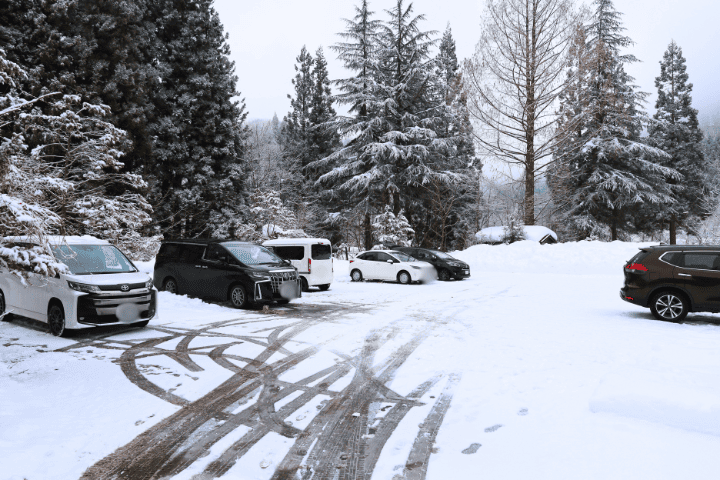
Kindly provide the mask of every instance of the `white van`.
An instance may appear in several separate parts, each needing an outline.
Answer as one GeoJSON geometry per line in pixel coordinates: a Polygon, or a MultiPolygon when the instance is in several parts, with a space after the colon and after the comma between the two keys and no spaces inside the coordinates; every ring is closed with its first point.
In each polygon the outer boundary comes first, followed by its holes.
{"type": "Polygon", "coordinates": [[[317,287],[323,291],[328,290],[333,280],[334,268],[331,244],[329,240],[321,238],[287,238],[264,241],[263,246],[270,247],[280,257],[291,262],[293,266],[297,268],[301,278],[303,291],[308,291],[309,287],[317,287]]]}
{"type": "MultiPolygon", "coordinates": [[[[49,243],[56,259],[67,266],[70,273],[51,277],[40,274],[30,273],[25,286],[21,279],[6,268],[0,268],[0,314],[15,314],[48,323],[50,331],[54,336],[65,336],[69,330],[86,328],[102,325],[128,324],[141,327],[145,326],[157,313],[157,292],[149,275],[140,272],[122,252],[108,242],[90,236],[68,237],[51,237],[49,243]]],[[[28,237],[8,237],[3,239],[6,245],[29,247],[36,243],[28,237]]]]}

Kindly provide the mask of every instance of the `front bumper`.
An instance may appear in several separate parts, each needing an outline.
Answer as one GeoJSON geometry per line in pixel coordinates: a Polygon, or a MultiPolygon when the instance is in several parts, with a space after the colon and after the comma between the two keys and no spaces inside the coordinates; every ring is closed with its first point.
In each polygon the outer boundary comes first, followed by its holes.
{"type": "Polygon", "coordinates": [[[453,278],[458,279],[462,279],[470,277],[470,270],[469,265],[467,268],[463,267],[454,267],[450,270],[453,278]]]}
{"type": "Polygon", "coordinates": [[[295,280],[286,280],[279,284],[271,282],[270,280],[256,282],[254,290],[254,302],[260,304],[281,300],[289,300],[302,297],[302,283],[299,277],[295,280]]]}
{"type": "Polygon", "coordinates": [[[130,324],[152,319],[157,314],[157,292],[154,288],[137,293],[132,291],[125,295],[105,295],[87,294],[77,297],[77,323],[83,325],[97,325],[130,324]]]}

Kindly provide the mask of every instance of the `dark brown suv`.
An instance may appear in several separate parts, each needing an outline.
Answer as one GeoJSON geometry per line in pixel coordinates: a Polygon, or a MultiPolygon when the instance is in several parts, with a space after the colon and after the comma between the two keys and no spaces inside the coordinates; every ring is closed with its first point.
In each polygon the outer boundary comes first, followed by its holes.
{"type": "Polygon", "coordinates": [[[631,303],[650,308],[656,319],[678,322],[685,318],[688,312],[720,312],[720,246],[652,246],[644,248],[624,265],[625,284],[619,293],[622,299],[631,303]]]}

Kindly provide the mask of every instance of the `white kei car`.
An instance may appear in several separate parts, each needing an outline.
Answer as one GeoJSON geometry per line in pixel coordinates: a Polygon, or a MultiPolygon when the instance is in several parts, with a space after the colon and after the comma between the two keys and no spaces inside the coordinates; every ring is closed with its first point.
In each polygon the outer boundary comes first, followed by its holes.
{"type": "Polygon", "coordinates": [[[355,259],[350,260],[350,274],[352,281],[357,282],[364,280],[377,280],[396,281],[402,284],[408,284],[414,282],[422,282],[436,279],[436,272],[434,266],[427,262],[420,261],[402,252],[391,250],[372,250],[358,254],[355,259]]]}

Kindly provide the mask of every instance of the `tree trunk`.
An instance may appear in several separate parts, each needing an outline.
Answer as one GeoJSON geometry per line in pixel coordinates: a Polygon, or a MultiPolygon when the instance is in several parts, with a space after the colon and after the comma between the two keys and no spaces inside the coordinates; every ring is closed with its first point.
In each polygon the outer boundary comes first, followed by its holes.
{"type": "Polygon", "coordinates": [[[611,221],[611,240],[614,241],[618,239],[617,218],[616,212],[614,210],[613,213],[611,221]]]}
{"type": "Polygon", "coordinates": [[[671,245],[676,245],[676,234],[677,222],[674,216],[670,219],[669,231],[669,235],[670,239],[669,241],[671,245]]]}
{"type": "Polygon", "coordinates": [[[372,249],[373,245],[372,236],[372,231],[371,216],[369,212],[366,212],[364,222],[364,237],[365,249],[368,250],[372,249]]]}

